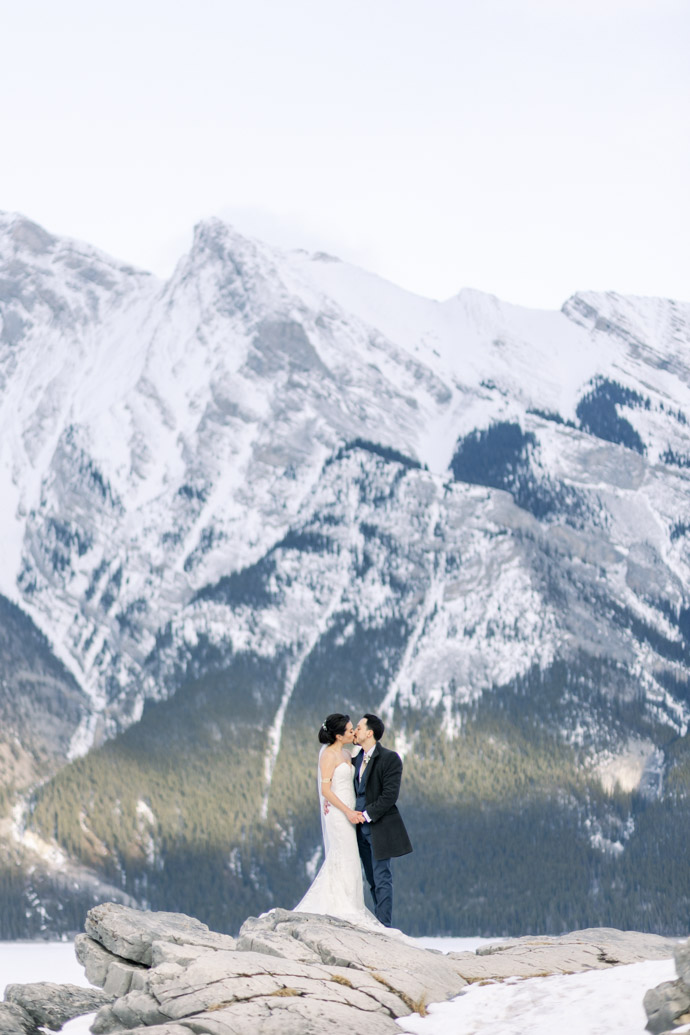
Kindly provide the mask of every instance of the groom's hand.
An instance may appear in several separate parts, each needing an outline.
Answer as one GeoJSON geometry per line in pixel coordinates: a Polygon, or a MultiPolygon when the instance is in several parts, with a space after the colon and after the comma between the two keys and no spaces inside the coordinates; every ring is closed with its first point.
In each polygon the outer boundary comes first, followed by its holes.
{"type": "Polygon", "coordinates": [[[324,815],[327,815],[329,811],[330,807],[330,802],[329,804],[328,800],[324,799],[324,815]]]}

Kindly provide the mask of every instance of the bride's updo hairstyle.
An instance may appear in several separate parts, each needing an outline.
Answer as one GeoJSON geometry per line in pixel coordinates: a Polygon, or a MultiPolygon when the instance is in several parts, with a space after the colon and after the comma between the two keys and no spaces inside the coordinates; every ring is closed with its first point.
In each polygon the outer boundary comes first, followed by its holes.
{"type": "Polygon", "coordinates": [[[328,716],[319,729],[318,738],[320,743],[327,745],[335,743],[337,735],[344,735],[351,716],[334,713],[328,716]]]}

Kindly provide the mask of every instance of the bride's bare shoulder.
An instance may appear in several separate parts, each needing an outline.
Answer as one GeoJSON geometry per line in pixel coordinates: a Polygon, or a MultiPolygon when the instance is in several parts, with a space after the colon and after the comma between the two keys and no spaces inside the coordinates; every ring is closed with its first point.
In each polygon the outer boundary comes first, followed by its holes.
{"type": "Polygon", "coordinates": [[[322,754],[319,763],[320,770],[322,775],[327,777],[331,776],[337,764],[337,759],[332,751],[326,750],[322,754]]]}

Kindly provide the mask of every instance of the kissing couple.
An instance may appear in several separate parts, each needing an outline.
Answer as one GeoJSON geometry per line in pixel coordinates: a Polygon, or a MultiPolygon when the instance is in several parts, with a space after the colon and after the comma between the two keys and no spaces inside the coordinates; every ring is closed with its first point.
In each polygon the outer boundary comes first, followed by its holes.
{"type": "Polygon", "coordinates": [[[354,729],[350,716],[336,713],[328,716],[319,729],[318,736],[322,746],[319,756],[317,781],[324,848],[324,862],[314,881],[294,911],[329,915],[377,929],[392,927],[393,885],[391,859],[410,853],[412,846],[396,804],[400,788],[403,766],[400,756],[380,744],[385,724],[374,714],[365,714],[354,729]],[[375,916],[364,906],[362,868],[368,882],[375,908],[375,916]],[[351,744],[361,749],[353,758],[351,744]]]}

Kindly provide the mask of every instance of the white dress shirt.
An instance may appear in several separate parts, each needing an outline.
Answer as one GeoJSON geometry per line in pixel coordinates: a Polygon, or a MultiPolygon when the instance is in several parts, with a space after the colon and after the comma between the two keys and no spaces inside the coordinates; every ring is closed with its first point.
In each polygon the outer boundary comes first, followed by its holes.
{"type": "MultiPolygon", "coordinates": [[[[370,764],[371,756],[376,746],[376,742],[372,748],[365,752],[363,750],[363,759],[360,768],[360,777],[361,775],[361,766],[364,766],[366,759],[366,763],[367,767],[370,764]]],[[[363,810],[363,815],[367,823],[371,823],[371,820],[366,810],[363,810]]]]}

